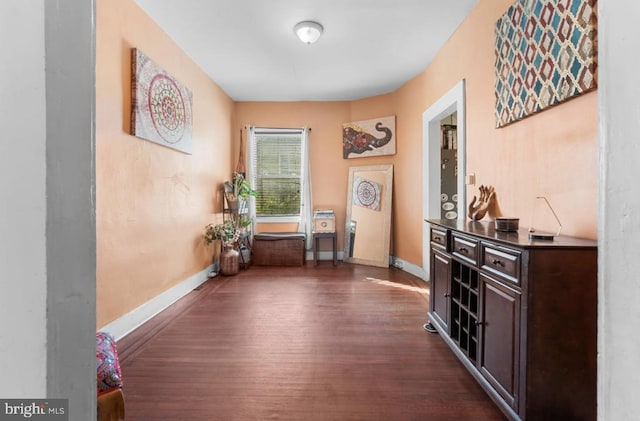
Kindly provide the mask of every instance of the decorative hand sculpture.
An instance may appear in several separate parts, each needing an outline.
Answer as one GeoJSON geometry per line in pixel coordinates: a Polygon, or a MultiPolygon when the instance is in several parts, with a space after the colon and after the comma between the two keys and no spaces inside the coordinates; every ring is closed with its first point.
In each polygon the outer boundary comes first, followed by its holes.
{"type": "Polygon", "coordinates": [[[502,216],[502,213],[497,201],[497,196],[493,186],[486,186],[482,185],[479,187],[480,193],[479,201],[477,200],[475,194],[469,205],[468,210],[468,215],[471,220],[481,220],[488,213],[491,219],[502,216]]]}
{"type": "Polygon", "coordinates": [[[489,199],[492,198],[495,193],[493,190],[493,187],[489,186],[488,188],[483,185],[479,186],[480,197],[476,204],[476,196],[474,195],[472,200],[469,205],[468,209],[468,213],[469,217],[473,220],[478,220],[483,219],[489,207],[489,199]]]}

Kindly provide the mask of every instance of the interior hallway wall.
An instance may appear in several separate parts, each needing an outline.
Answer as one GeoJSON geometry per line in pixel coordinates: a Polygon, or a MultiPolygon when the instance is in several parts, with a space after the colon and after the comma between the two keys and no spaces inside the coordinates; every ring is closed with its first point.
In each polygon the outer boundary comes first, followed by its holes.
{"type": "Polygon", "coordinates": [[[204,225],[217,220],[221,211],[221,199],[218,193],[223,181],[230,178],[232,169],[232,126],[234,103],[132,0],[97,0],[96,112],[97,256],[97,328],[104,326],[210,265],[212,249],[203,242],[204,225]],[[130,135],[131,63],[130,48],[138,48],[193,93],[193,154],[189,155],[130,135]]]}
{"type": "Polygon", "coordinates": [[[12,363],[3,365],[3,380],[0,384],[0,396],[7,398],[26,396],[45,396],[46,392],[46,325],[46,299],[47,295],[46,262],[46,120],[45,85],[44,0],[37,2],[13,1],[0,3],[0,39],[20,39],[17,45],[6,42],[0,44],[4,64],[0,68],[0,91],[7,100],[0,101],[0,123],[5,139],[0,145],[0,191],[4,197],[0,221],[0,265],[2,269],[0,303],[0,361],[12,363]]]}
{"type": "Polygon", "coordinates": [[[640,29],[636,19],[640,14],[640,3],[599,1],[599,5],[600,87],[598,94],[599,106],[599,176],[599,222],[598,229],[599,251],[598,388],[598,419],[604,421],[612,420],[629,421],[637,419],[640,409],[637,369],[640,364],[640,336],[636,334],[640,319],[640,285],[637,275],[640,271],[640,260],[637,252],[640,241],[640,187],[636,174],[640,149],[638,138],[640,131],[640,89],[636,79],[640,56],[629,52],[636,51],[640,44],[640,29]]]}

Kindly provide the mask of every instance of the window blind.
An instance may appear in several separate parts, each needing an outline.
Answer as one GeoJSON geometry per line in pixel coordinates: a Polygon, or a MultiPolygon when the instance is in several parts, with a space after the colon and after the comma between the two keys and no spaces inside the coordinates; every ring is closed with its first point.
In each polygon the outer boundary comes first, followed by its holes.
{"type": "Polygon", "coordinates": [[[302,155],[302,131],[298,129],[290,130],[256,130],[251,145],[252,184],[258,192],[255,202],[257,216],[300,216],[302,173],[301,159],[302,155]]]}

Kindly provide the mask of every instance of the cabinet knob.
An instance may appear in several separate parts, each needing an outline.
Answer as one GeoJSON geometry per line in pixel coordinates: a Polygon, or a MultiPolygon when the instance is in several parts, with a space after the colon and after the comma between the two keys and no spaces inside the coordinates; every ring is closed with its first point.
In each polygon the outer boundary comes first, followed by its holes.
{"type": "Polygon", "coordinates": [[[480,321],[476,321],[475,324],[477,326],[483,325],[484,323],[480,321]]]}
{"type": "Polygon", "coordinates": [[[459,252],[463,253],[467,253],[468,251],[468,249],[464,247],[460,247],[459,250],[459,252]]]}
{"type": "Polygon", "coordinates": [[[441,241],[441,237],[437,236],[434,236],[434,240],[439,241],[441,241]]]}
{"type": "Polygon", "coordinates": [[[444,297],[449,297],[452,295],[449,293],[444,293],[444,297]]]}
{"type": "Polygon", "coordinates": [[[505,265],[502,261],[495,259],[493,259],[492,262],[493,265],[500,266],[504,267],[505,265]]]}

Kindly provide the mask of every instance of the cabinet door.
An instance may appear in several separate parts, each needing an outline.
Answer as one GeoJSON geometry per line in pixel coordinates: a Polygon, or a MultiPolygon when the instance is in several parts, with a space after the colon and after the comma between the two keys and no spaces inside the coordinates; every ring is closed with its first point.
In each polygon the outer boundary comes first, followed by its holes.
{"type": "Polygon", "coordinates": [[[432,250],[431,257],[431,266],[430,271],[431,275],[430,290],[430,295],[431,313],[439,324],[447,330],[449,319],[448,315],[449,311],[450,281],[450,273],[451,261],[450,257],[436,250],[432,250]]]}
{"type": "Polygon", "coordinates": [[[519,371],[519,353],[520,293],[481,273],[480,277],[481,293],[481,314],[479,322],[481,326],[480,341],[480,357],[478,361],[479,369],[484,377],[513,409],[517,411],[519,371]]]}

